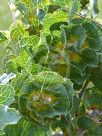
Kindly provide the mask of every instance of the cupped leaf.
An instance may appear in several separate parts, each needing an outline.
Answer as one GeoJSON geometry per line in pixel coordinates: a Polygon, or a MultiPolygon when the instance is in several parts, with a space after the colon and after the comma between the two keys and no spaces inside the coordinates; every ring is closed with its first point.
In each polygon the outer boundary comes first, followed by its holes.
{"type": "Polygon", "coordinates": [[[83,42],[82,48],[91,48],[95,50],[97,50],[101,49],[101,43],[100,39],[96,39],[91,37],[87,37],[87,38],[84,43],[83,42]]]}
{"type": "Polygon", "coordinates": [[[73,24],[71,25],[66,26],[68,27],[63,27],[65,28],[66,38],[68,42],[68,45],[66,46],[71,47],[69,46],[77,47],[75,48],[79,50],[83,47],[82,46],[86,39],[87,35],[85,30],[81,25],[77,25],[73,24]]]}
{"type": "Polygon", "coordinates": [[[88,36],[96,39],[99,38],[99,34],[97,29],[94,24],[90,21],[84,21],[82,24],[82,25],[86,31],[88,36]]]}
{"type": "Polygon", "coordinates": [[[40,86],[35,83],[36,86],[34,87],[35,89],[34,91],[33,89],[29,96],[28,101],[28,106],[31,112],[34,112],[41,117],[53,117],[57,115],[60,115],[65,114],[65,115],[71,110],[72,106],[73,89],[73,85],[72,84],[68,79],[64,85],[56,85],[51,87],[49,86],[45,87],[47,86],[40,86]]]}
{"type": "Polygon", "coordinates": [[[85,106],[85,107],[89,109],[93,109],[94,108],[100,110],[102,110],[102,104],[101,106],[102,100],[102,95],[99,90],[97,90],[93,88],[94,89],[89,89],[85,95],[84,96],[84,100],[83,98],[85,106]]]}
{"type": "Polygon", "coordinates": [[[52,88],[53,90],[54,91],[48,90],[50,91],[44,90],[41,91],[43,92],[39,91],[38,92],[33,91],[29,97],[28,105],[31,111],[33,111],[41,117],[53,117],[57,115],[65,114],[66,115],[69,110],[70,102],[69,96],[67,94],[67,90],[64,90],[66,89],[62,86],[56,88],[52,88]]]}
{"type": "Polygon", "coordinates": [[[29,94],[28,96],[29,92],[28,94],[26,93],[21,95],[20,94],[19,101],[19,113],[29,121],[34,123],[40,126],[41,122],[42,122],[42,118],[37,115],[39,114],[34,113],[36,112],[30,111],[30,110],[28,106],[28,100],[29,94]]]}
{"type": "Polygon", "coordinates": [[[0,105],[0,129],[4,129],[2,128],[9,124],[16,124],[20,118],[19,114],[18,113],[15,109],[11,108],[8,108],[8,106],[2,105],[0,105]]]}
{"type": "MultiPolygon", "coordinates": [[[[68,50],[68,54],[70,58],[70,62],[73,66],[78,68],[79,70],[77,71],[81,70],[81,72],[84,72],[86,67],[88,66],[91,67],[96,67],[98,63],[98,56],[97,52],[93,49],[89,48],[85,48],[80,51],[77,51],[74,49],[75,50],[71,49],[70,50],[69,52],[68,50]]],[[[79,73],[78,71],[77,73],[79,73]]]]}
{"type": "Polygon", "coordinates": [[[86,33],[83,27],[79,25],[75,26],[73,26],[72,31],[72,36],[73,40],[72,41],[74,40],[74,37],[76,37],[76,41],[78,41],[77,45],[77,49],[81,49],[82,45],[85,41],[86,37],[86,33]]]}
{"type": "Polygon", "coordinates": [[[14,90],[12,86],[8,85],[0,85],[0,104],[6,105],[10,105],[12,102],[14,98],[14,90]]]}

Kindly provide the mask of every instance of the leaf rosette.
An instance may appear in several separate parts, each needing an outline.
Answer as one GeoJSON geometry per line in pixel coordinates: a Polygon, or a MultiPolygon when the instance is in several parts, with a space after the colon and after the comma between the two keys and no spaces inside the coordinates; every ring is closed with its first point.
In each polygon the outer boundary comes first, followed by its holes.
{"type": "MultiPolygon", "coordinates": [[[[23,88],[27,96],[26,96],[27,98],[25,99],[26,103],[26,107],[28,108],[28,111],[32,113],[33,112],[41,117],[53,117],[57,115],[67,114],[67,113],[71,111],[72,106],[73,90],[73,85],[70,80],[66,79],[54,72],[46,71],[45,72],[43,71],[34,76],[34,80],[32,81],[31,81],[32,83],[32,87],[30,87],[31,85],[31,84],[28,83],[28,84],[23,85],[23,88]],[[31,88],[29,89],[31,90],[27,92],[26,90],[27,88],[31,88]]],[[[21,103],[21,108],[22,110],[23,106],[21,103]]],[[[32,80],[32,78],[30,79],[32,80]]],[[[24,100],[24,97],[23,98],[24,100]]]]}

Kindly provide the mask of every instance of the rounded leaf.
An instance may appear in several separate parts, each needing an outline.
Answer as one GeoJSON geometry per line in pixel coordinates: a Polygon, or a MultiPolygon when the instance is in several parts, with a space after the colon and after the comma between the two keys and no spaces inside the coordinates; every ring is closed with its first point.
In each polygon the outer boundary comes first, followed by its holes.
{"type": "Polygon", "coordinates": [[[0,104],[9,105],[12,103],[14,96],[14,90],[12,86],[8,85],[0,85],[0,104]]]}
{"type": "Polygon", "coordinates": [[[77,123],[78,127],[84,129],[91,130],[89,129],[94,129],[95,125],[95,122],[90,118],[86,116],[82,116],[78,118],[77,123]]]}

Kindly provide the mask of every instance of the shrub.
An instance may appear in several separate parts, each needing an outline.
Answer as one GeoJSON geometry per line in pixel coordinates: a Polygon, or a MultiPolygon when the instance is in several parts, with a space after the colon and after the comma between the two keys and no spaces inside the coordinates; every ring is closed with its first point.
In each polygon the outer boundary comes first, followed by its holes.
{"type": "MultiPolygon", "coordinates": [[[[0,42],[5,41],[6,45],[7,53],[3,62],[3,69],[6,74],[7,75],[3,74],[1,78],[0,93],[0,129],[1,135],[12,136],[48,136],[52,134],[52,129],[54,132],[57,128],[63,132],[64,136],[69,136],[83,135],[85,134],[89,136],[102,136],[102,122],[100,122],[101,118],[102,102],[102,31],[102,26],[91,19],[84,17],[79,14],[81,10],[86,4],[89,1],[82,1],[74,0],[27,0],[15,0],[14,3],[21,14],[20,19],[13,23],[9,30],[9,34],[7,36],[0,32],[0,42]]],[[[95,14],[98,10],[92,9],[95,14]]],[[[93,5],[97,8],[97,4],[93,5]]]]}

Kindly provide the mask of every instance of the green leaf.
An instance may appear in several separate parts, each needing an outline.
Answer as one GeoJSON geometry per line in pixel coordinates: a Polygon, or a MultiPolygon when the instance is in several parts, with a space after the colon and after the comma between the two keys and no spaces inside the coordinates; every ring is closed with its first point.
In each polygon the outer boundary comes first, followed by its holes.
{"type": "Polygon", "coordinates": [[[0,129],[4,129],[2,128],[9,124],[16,124],[17,122],[20,118],[19,114],[18,113],[15,109],[11,108],[8,108],[8,106],[2,105],[0,105],[0,129]]]}
{"type": "Polygon", "coordinates": [[[8,39],[0,32],[0,43],[1,43],[6,40],[8,39]]]}
{"type": "Polygon", "coordinates": [[[18,123],[13,125],[9,125],[4,128],[4,132],[5,132],[7,136],[46,136],[46,135],[48,128],[48,127],[45,128],[42,126],[43,127],[39,126],[39,127],[32,123],[30,123],[30,122],[23,119],[21,119],[18,123]]]}
{"type": "Polygon", "coordinates": [[[68,25],[68,27],[64,27],[66,35],[66,39],[68,40],[68,45],[66,46],[71,47],[72,46],[79,50],[83,47],[82,46],[84,43],[86,39],[87,35],[85,29],[80,25],[75,25],[71,24],[73,25],[68,25]]]}
{"type": "Polygon", "coordinates": [[[7,55],[9,54],[5,55],[4,59],[3,60],[3,68],[6,72],[6,68],[5,64],[9,61],[15,60],[16,56],[12,54],[7,55]]]}
{"type": "Polygon", "coordinates": [[[80,0],[81,5],[84,7],[90,2],[87,0],[80,0]]]}
{"type": "Polygon", "coordinates": [[[76,70],[80,72],[77,72],[77,74],[80,73],[85,70],[85,66],[86,67],[81,55],[81,52],[75,50],[75,47],[73,51],[73,49],[74,48],[70,49],[69,53],[68,54],[70,58],[70,63],[73,65],[72,68],[73,70],[73,66],[76,67],[78,68],[74,71],[76,72],[76,70]],[[78,69],[80,70],[77,70],[78,69]]]}
{"type": "Polygon", "coordinates": [[[6,72],[8,73],[12,73],[10,72],[17,73],[17,66],[15,62],[16,61],[10,60],[5,64],[6,72]]]}
{"type": "MultiPolygon", "coordinates": [[[[87,66],[92,67],[96,67],[98,63],[98,56],[97,52],[93,49],[89,48],[85,48],[80,51],[81,52],[77,51],[73,46],[73,48],[69,48],[70,50],[68,53],[68,54],[70,58],[70,62],[73,66],[78,68],[79,70],[76,71],[79,71],[79,72],[77,72],[77,74],[80,73],[80,71],[80,69],[82,73],[83,71],[84,73],[84,71],[87,66]]],[[[83,77],[84,79],[84,75],[82,75],[83,77]]],[[[74,74],[76,72],[75,70],[74,74]]]]}
{"type": "Polygon", "coordinates": [[[28,36],[28,32],[26,31],[24,26],[20,24],[17,24],[17,26],[11,29],[11,31],[10,35],[12,40],[17,41],[27,36],[28,36]]]}
{"type": "Polygon", "coordinates": [[[94,130],[95,129],[95,125],[96,125],[94,121],[90,118],[86,116],[80,116],[77,121],[77,124],[79,128],[90,130],[94,130]]]}
{"type": "Polygon", "coordinates": [[[102,49],[101,48],[101,44],[100,39],[96,39],[91,37],[87,37],[87,38],[82,46],[84,48],[90,48],[96,50],[102,49]]]}
{"type": "Polygon", "coordinates": [[[36,35],[31,36],[25,37],[20,41],[21,47],[32,47],[33,48],[38,45],[39,39],[36,35]]]}
{"type": "Polygon", "coordinates": [[[23,4],[21,0],[14,0],[14,3],[19,11],[23,14],[25,14],[27,10],[26,9],[25,5],[23,4]]]}
{"type": "MultiPolygon", "coordinates": [[[[72,34],[71,35],[73,36],[71,37],[72,39],[71,38],[72,42],[77,42],[77,44],[76,47],[77,49],[81,49],[82,45],[85,41],[87,35],[86,35],[86,32],[85,29],[81,25],[77,25],[72,27],[71,32],[72,34]],[[74,40],[75,40],[75,41],[74,40]]],[[[73,44],[74,44],[74,43],[73,44]]],[[[75,45],[74,45],[75,46],[75,45]]]]}
{"type": "Polygon", "coordinates": [[[74,0],[72,4],[72,6],[70,10],[68,21],[69,19],[69,23],[76,14],[79,10],[80,8],[80,4],[79,0],[74,0]]]}
{"type": "MultiPolygon", "coordinates": [[[[54,24],[50,26],[50,30],[55,32],[52,32],[57,35],[55,36],[59,36],[55,33],[60,33],[59,30],[61,29],[61,26],[67,26],[69,24],[66,22],[61,22],[63,21],[56,23],[54,23],[54,24]],[[56,30],[57,30],[59,31],[55,31],[56,30]]],[[[63,30],[63,27],[62,28],[63,30]]]]}
{"type": "Polygon", "coordinates": [[[98,56],[95,50],[94,50],[90,48],[86,48],[82,50],[81,55],[84,62],[89,66],[97,66],[98,62],[98,56]]]}
{"type": "Polygon", "coordinates": [[[69,6],[71,4],[72,0],[62,0],[64,1],[60,0],[50,0],[52,4],[58,5],[62,7],[64,7],[68,5],[69,6]]]}
{"type": "Polygon", "coordinates": [[[53,85],[62,84],[66,82],[66,79],[65,79],[61,76],[55,72],[49,71],[43,71],[39,73],[34,77],[34,79],[35,81],[41,83],[43,83],[49,85],[53,85]]]}
{"type": "MultiPolygon", "coordinates": [[[[21,119],[22,120],[19,120],[17,124],[12,125],[8,125],[2,130],[4,131],[6,135],[11,136],[20,136],[20,135],[24,136],[25,133],[25,136],[26,136],[27,131],[29,127],[30,123],[25,120],[21,119]]],[[[32,135],[33,135],[33,134],[32,133],[32,135]]]]}
{"type": "Polygon", "coordinates": [[[12,102],[14,98],[14,90],[12,86],[8,85],[0,85],[0,104],[6,105],[10,105],[12,102]]]}
{"type": "Polygon", "coordinates": [[[28,62],[27,67],[27,71],[31,73],[32,75],[36,75],[40,72],[48,70],[48,69],[39,64],[31,63],[33,62],[28,62]]]}
{"type": "Polygon", "coordinates": [[[61,11],[57,11],[52,14],[50,13],[46,15],[43,21],[43,32],[45,33],[49,33],[49,30],[50,26],[56,23],[63,21],[63,22],[67,22],[68,13],[66,12],[61,11]]]}
{"type": "Polygon", "coordinates": [[[86,108],[91,109],[96,108],[94,109],[102,110],[102,104],[101,106],[102,100],[102,95],[99,90],[97,90],[93,88],[88,90],[87,89],[87,93],[85,93],[84,97],[83,101],[84,99],[84,104],[86,108]]]}
{"type": "Polygon", "coordinates": [[[19,55],[15,60],[16,64],[18,65],[16,66],[22,66],[20,67],[26,68],[27,61],[29,60],[29,56],[30,57],[28,52],[23,48],[19,55]]]}
{"type": "Polygon", "coordinates": [[[80,84],[84,82],[86,78],[86,75],[84,74],[82,74],[81,69],[80,71],[77,67],[71,66],[71,69],[69,78],[74,82],[78,84],[80,84]]]}
{"type": "Polygon", "coordinates": [[[97,28],[91,21],[87,20],[88,21],[83,21],[82,25],[86,31],[88,36],[89,37],[93,37],[91,38],[98,39],[100,37],[98,32],[97,28]]]}
{"type": "Polygon", "coordinates": [[[23,73],[19,73],[15,79],[13,81],[13,85],[17,91],[18,88],[18,90],[22,90],[21,89],[24,83],[28,77],[28,73],[24,71],[21,72],[23,73]]]}
{"type": "Polygon", "coordinates": [[[69,81],[71,80],[67,80],[65,84],[63,85],[58,85],[50,87],[51,86],[39,86],[39,85],[35,83],[35,86],[33,81],[33,84],[35,89],[33,90],[32,91],[29,96],[28,100],[28,104],[27,104],[31,112],[33,111],[35,113],[41,117],[53,117],[57,115],[60,115],[65,114],[65,115],[71,110],[72,106],[73,89],[73,86],[71,82],[69,81]]]}
{"type": "Polygon", "coordinates": [[[87,19],[79,16],[75,16],[71,21],[72,24],[80,25],[81,24],[87,19]]]}

